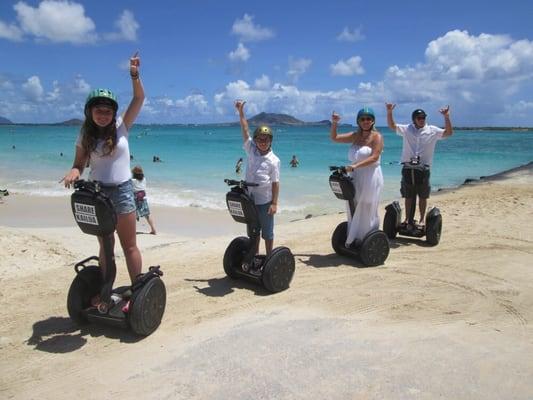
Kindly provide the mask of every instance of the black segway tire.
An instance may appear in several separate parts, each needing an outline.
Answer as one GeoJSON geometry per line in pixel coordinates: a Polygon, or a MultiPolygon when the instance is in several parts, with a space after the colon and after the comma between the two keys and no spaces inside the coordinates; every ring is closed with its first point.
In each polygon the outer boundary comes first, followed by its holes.
{"type": "Polygon", "coordinates": [[[347,230],[348,224],[346,221],[339,224],[334,231],[332,235],[332,246],[335,252],[340,255],[346,255],[345,250],[345,245],[347,237],[347,230]]]}
{"type": "Polygon", "coordinates": [[[162,280],[158,277],[154,277],[132,295],[128,317],[129,324],[133,332],[142,336],[147,336],[154,332],[160,324],[163,316],[166,304],[166,289],[162,280]]]}
{"type": "Polygon", "coordinates": [[[440,242],[442,227],[442,217],[440,213],[429,218],[426,224],[426,242],[431,246],[436,246],[440,242]]]}
{"type": "Polygon", "coordinates": [[[272,293],[276,293],[287,289],[289,286],[295,271],[295,261],[292,252],[286,247],[276,247],[272,252],[265,260],[263,268],[262,281],[265,288],[272,293]]]}
{"type": "Polygon", "coordinates": [[[387,236],[384,232],[379,230],[370,233],[365,237],[361,246],[359,254],[362,262],[367,266],[375,266],[383,264],[388,257],[390,248],[387,236]]]}
{"type": "Polygon", "coordinates": [[[396,222],[396,216],[393,210],[387,210],[383,221],[383,230],[389,239],[395,239],[397,235],[396,222]]]}
{"type": "Polygon", "coordinates": [[[83,325],[89,322],[88,321],[82,312],[91,305],[91,299],[99,293],[102,285],[102,280],[100,268],[96,266],[88,266],[76,274],[76,276],[70,286],[67,298],[67,308],[70,318],[79,325],[83,325]]]}
{"type": "Polygon", "coordinates": [[[250,248],[250,238],[242,236],[234,239],[229,245],[226,250],[224,254],[223,260],[223,264],[224,270],[227,276],[233,279],[237,279],[239,276],[236,270],[242,270],[242,265],[243,259],[245,255],[250,248]]]}

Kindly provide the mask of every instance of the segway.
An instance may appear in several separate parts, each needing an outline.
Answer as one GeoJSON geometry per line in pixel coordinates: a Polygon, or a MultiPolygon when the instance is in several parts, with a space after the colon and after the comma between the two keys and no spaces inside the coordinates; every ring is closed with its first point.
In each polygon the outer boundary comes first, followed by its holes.
{"type": "MultiPolygon", "coordinates": [[[[332,247],[337,254],[349,257],[359,258],[365,266],[375,266],[383,264],[389,255],[389,243],[386,234],[380,230],[375,230],[368,233],[360,243],[352,244],[347,248],[346,241],[348,233],[348,222],[346,221],[339,224],[334,231],[332,235],[332,247]]],[[[352,217],[356,211],[355,197],[355,188],[352,182],[352,178],[348,176],[345,166],[329,166],[332,173],[329,178],[329,184],[335,196],[339,199],[348,201],[352,217]]]]}
{"type": "MultiPolygon", "coordinates": [[[[438,244],[440,240],[442,227],[442,217],[439,209],[433,206],[427,213],[425,219],[425,225],[420,225],[415,223],[414,218],[416,210],[416,191],[411,199],[411,207],[408,211],[407,222],[402,222],[402,208],[397,200],[386,206],[386,211],[383,223],[383,229],[389,239],[394,239],[397,234],[404,236],[419,238],[426,237],[426,241],[429,245],[434,246],[438,244]]],[[[410,171],[411,182],[413,185],[422,183],[420,178],[430,166],[420,163],[419,157],[414,157],[410,162],[402,163],[405,169],[410,171]]]]}
{"type": "Polygon", "coordinates": [[[275,247],[269,256],[255,254],[255,243],[259,239],[261,227],[258,212],[252,199],[247,193],[247,187],[257,186],[257,184],[234,180],[224,179],[228,186],[233,186],[226,195],[226,203],[230,214],[234,220],[247,225],[247,237],[242,236],[234,239],[226,249],[223,260],[224,271],[228,277],[235,279],[242,278],[262,286],[272,293],[280,292],[288,288],[292,279],[295,269],[295,258],[288,247],[275,247]]]}
{"type": "Polygon", "coordinates": [[[146,336],[155,331],[160,324],[166,304],[166,291],[164,283],[160,278],[163,274],[159,266],[150,267],[148,272],[138,276],[132,286],[123,286],[112,289],[116,274],[116,266],[113,252],[112,239],[115,230],[117,219],[113,204],[106,194],[101,191],[97,183],[80,180],[73,185],[75,190],[71,197],[71,205],[75,220],[84,233],[97,236],[102,238],[106,264],[106,274],[102,277],[102,271],[98,264],[99,259],[96,255],[89,257],[77,263],[74,267],[76,274],[68,292],[67,307],[70,318],[80,326],[88,322],[97,323],[103,323],[123,328],[129,328],[138,335],[146,336]],[[97,306],[91,305],[91,300],[99,294],[100,300],[97,306]]]}

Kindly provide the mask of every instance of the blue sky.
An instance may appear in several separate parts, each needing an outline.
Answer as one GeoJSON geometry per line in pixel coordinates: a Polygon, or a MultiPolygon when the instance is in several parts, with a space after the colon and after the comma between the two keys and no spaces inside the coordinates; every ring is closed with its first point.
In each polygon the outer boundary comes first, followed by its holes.
{"type": "Polygon", "coordinates": [[[16,122],[53,122],[82,117],[84,99],[92,88],[107,87],[117,92],[122,108],[130,101],[131,87],[126,67],[129,56],[139,49],[141,58],[141,72],[147,99],[137,122],[152,123],[195,123],[236,121],[232,102],[236,98],[246,99],[249,116],[261,111],[287,113],[306,121],[328,119],[333,109],[342,114],[344,122],[352,122],[357,110],[364,105],[375,107],[379,125],[385,125],[385,100],[397,103],[395,114],[397,122],[407,122],[413,108],[425,108],[434,124],[443,124],[437,108],[450,103],[453,123],[457,125],[533,126],[533,1],[509,0],[503,3],[480,1],[396,1],[368,2],[335,0],[308,2],[271,0],[267,2],[206,0],[188,1],[62,1],[58,0],[20,1],[1,0],[0,8],[0,115],[16,122]]]}

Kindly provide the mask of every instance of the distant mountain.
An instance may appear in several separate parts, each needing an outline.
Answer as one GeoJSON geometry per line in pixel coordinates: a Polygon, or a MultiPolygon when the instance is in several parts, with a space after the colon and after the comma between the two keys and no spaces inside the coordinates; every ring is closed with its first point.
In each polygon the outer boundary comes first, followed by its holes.
{"type": "Polygon", "coordinates": [[[262,112],[247,120],[250,125],[274,125],[297,126],[330,126],[332,123],[328,120],[324,120],[313,122],[306,122],[298,119],[290,115],[284,114],[272,113],[268,113],[262,112]]]}
{"type": "Polygon", "coordinates": [[[83,121],[79,119],[73,118],[75,119],[71,119],[55,124],[56,125],[71,126],[75,126],[82,125],[83,123],[83,121]]]}
{"type": "Polygon", "coordinates": [[[262,112],[247,120],[250,125],[303,125],[306,123],[292,116],[284,114],[269,113],[262,112]]]}
{"type": "Polygon", "coordinates": [[[6,118],[0,116],[0,124],[13,124],[13,122],[6,118]]]}

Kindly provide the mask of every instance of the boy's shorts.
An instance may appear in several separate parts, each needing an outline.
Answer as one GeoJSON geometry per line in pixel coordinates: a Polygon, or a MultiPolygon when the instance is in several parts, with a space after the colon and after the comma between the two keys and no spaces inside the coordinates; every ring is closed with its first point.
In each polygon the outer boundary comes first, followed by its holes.
{"type": "Polygon", "coordinates": [[[115,208],[116,214],[128,214],[136,210],[136,206],[134,198],[133,185],[131,179],[118,185],[107,185],[100,182],[101,191],[105,193],[111,200],[115,208]]]}
{"type": "Polygon", "coordinates": [[[429,198],[431,189],[430,184],[430,169],[422,170],[414,170],[407,168],[402,168],[401,194],[403,198],[414,198],[417,194],[420,198],[425,199],[429,198]]]}
{"type": "Polygon", "coordinates": [[[271,202],[260,205],[256,205],[261,225],[261,235],[263,239],[268,240],[274,240],[274,214],[268,214],[269,207],[270,209],[271,202]]]}

